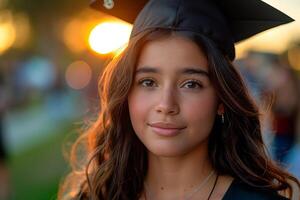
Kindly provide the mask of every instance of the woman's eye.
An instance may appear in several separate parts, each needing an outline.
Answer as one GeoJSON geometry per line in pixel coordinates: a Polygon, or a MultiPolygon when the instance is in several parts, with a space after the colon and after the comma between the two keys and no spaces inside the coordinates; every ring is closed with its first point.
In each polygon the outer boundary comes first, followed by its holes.
{"type": "Polygon", "coordinates": [[[202,88],[203,87],[202,84],[201,84],[197,81],[189,81],[185,83],[184,83],[183,87],[192,89],[195,88],[202,88]]]}
{"type": "Polygon", "coordinates": [[[145,87],[155,87],[155,82],[153,80],[149,79],[143,79],[145,80],[141,80],[137,83],[139,83],[139,85],[141,85],[145,87]]]}

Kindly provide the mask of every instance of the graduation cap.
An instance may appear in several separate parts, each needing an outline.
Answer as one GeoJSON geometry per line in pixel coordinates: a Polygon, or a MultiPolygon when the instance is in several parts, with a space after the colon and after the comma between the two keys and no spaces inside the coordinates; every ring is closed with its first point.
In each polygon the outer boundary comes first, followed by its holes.
{"type": "Polygon", "coordinates": [[[150,28],[154,28],[171,29],[177,31],[185,31],[206,36],[216,43],[216,44],[232,61],[235,57],[235,51],[234,44],[250,37],[258,33],[277,26],[294,21],[294,20],[280,11],[265,3],[260,0],[248,0],[244,1],[240,0],[102,0],[93,0],[90,6],[96,9],[107,14],[112,15],[130,23],[134,24],[133,29],[131,34],[131,38],[144,31],[150,28]]]}

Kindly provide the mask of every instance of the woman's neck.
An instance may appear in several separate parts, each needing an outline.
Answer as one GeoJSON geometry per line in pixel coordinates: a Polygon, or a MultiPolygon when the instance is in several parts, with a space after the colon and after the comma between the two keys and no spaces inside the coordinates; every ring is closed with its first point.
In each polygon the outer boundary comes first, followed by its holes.
{"type": "Polygon", "coordinates": [[[148,170],[147,175],[145,181],[147,193],[153,197],[149,200],[154,199],[178,199],[179,197],[183,197],[192,192],[206,179],[213,170],[210,160],[209,161],[207,150],[202,148],[181,156],[173,157],[161,157],[148,152],[148,170]]]}

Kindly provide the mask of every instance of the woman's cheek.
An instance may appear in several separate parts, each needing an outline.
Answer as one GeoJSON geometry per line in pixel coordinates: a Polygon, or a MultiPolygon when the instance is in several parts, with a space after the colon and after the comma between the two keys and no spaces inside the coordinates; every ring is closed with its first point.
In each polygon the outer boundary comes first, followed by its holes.
{"type": "Polygon", "coordinates": [[[196,121],[202,119],[206,119],[208,120],[212,118],[216,115],[217,107],[216,97],[213,95],[209,95],[207,96],[189,97],[185,97],[185,102],[180,105],[184,106],[185,107],[180,110],[186,113],[184,114],[187,115],[190,119],[191,120],[196,121]]]}
{"type": "MultiPolygon", "coordinates": [[[[143,92],[139,91],[133,91],[131,95],[130,93],[129,100],[129,110],[132,123],[134,123],[138,121],[144,121],[147,113],[147,110],[149,106],[149,101],[148,103],[150,97],[143,92]]],[[[136,127],[136,124],[133,124],[134,127],[136,127]]]]}

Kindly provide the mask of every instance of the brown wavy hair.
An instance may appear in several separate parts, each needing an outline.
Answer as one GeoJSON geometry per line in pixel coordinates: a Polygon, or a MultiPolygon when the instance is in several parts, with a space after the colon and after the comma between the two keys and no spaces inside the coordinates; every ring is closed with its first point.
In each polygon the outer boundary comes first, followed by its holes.
{"type": "Polygon", "coordinates": [[[241,76],[232,63],[212,41],[203,35],[191,34],[190,32],[161,29],[149,29],[131,39],[126,49],[112,60],[105,69],[99,82],[100,110],[97,118],[90,126],[77,140],[71,149],[70,160],[72,171],[61,184],[57,199],[129,200],[138,200],[143,190],[143,183],[147,170],[147,150],[135,134],[130,121],[127,98],[134,78],[136,64],[143,47],[147,42],[177,34],[190,39],[198,44],[206,53],[209,64],[209,71],[212,83],[220,100],[224,104],[225,112],[225,124],[221,123],[220,118],[216,118],[209,140],[209,156],[215,170],[220,174],[229,175],[251,186],[271,189],[275,191],[289,191],[290,195],[292,191],[291,179],[299,187],[299,181],[275,164],[268,156],[262,137],[259,111],[249,94],[241,76]]]}

